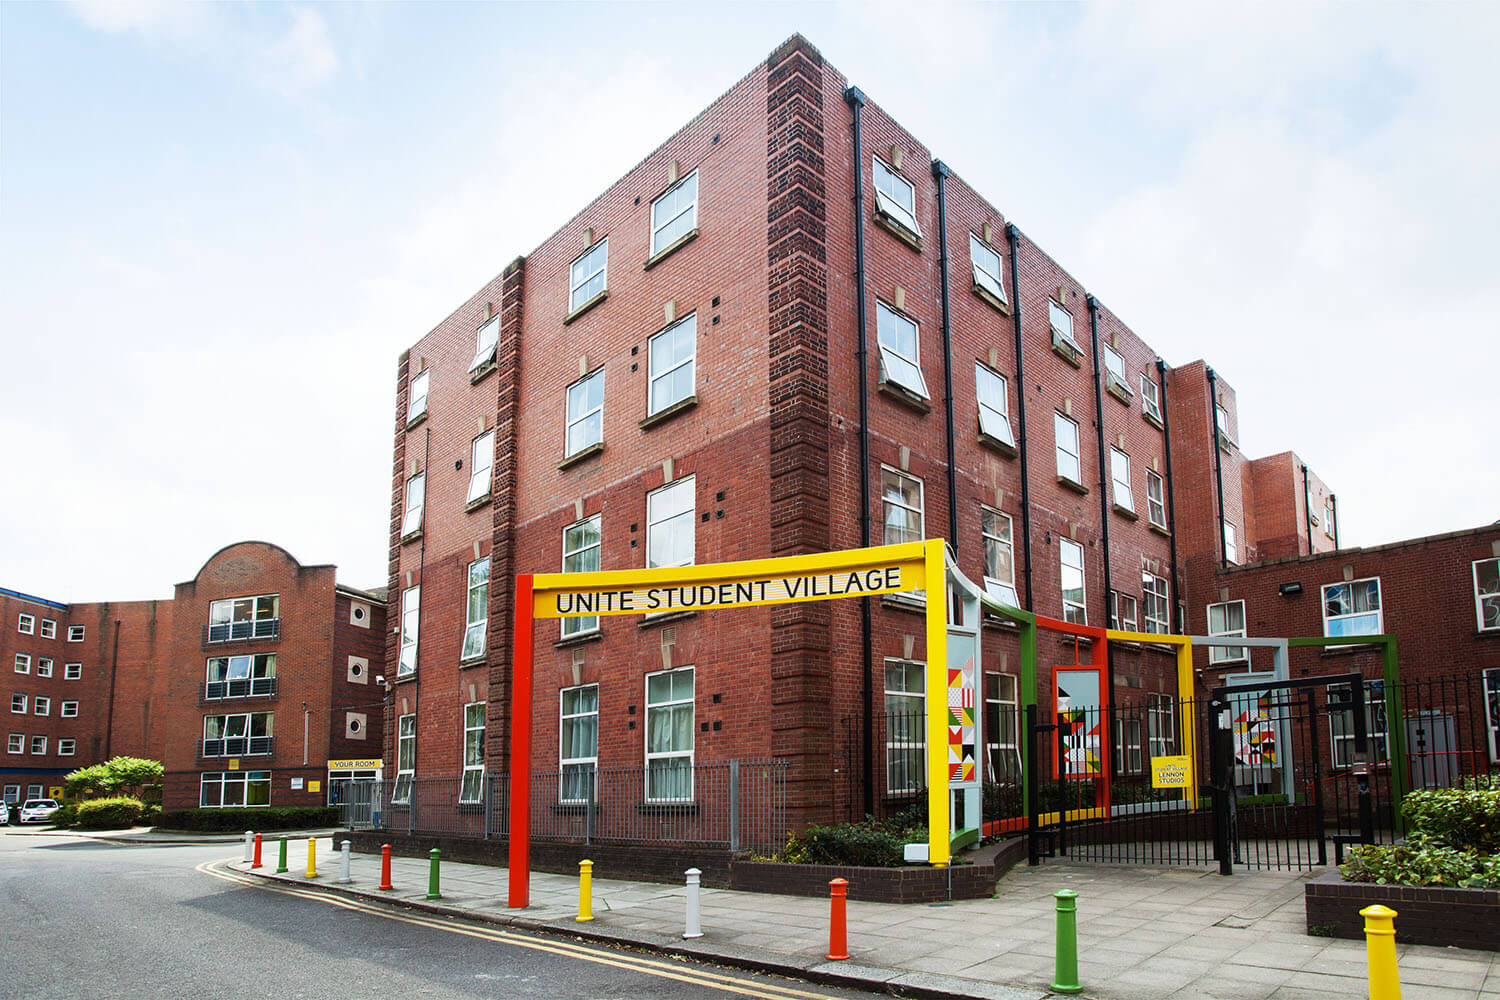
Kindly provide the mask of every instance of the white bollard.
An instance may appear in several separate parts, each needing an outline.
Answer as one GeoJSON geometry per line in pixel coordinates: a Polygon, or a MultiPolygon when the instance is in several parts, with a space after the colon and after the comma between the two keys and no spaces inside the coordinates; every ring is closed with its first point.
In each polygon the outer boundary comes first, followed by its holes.
{"type": "Polygon", "coordinates": [[[701,871],[695,867],[686,871],[686,925],[683,939],[690,939],[702,937],[700,910],[700,883],[701,871]]]}
{"type": "Polygon", "coordinates": [[[339,877],[334,881],[341,884],[347,884],[353,881],[350,875],[350,862],[351,842],[345,839],[342,843],[340,873],[339,877]]]}
{"type": "Polygon", "coordinates": [[[247,864],[252,862],[253,858],[253,844],[254,836],[253,831],[247,830],[244,835],[244,860],[247,864]]]}

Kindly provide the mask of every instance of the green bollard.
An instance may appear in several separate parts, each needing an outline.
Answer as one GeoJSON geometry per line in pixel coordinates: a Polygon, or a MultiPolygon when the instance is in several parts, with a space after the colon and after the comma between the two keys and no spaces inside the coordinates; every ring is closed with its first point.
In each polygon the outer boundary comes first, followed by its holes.
{"type": "Polygon", "coordinates": [[[434,847],[430,852],[430,864],[429,887],[425,899],[430,900],[436,900],[441,898],[439,887],[440,850],[434,847]]]}
{"type": "Polygon", "coordinates": [[[1056,940],[1055,979],[1049,986],[1053,992],[1067,994],[1081,993],[1082,987],[1078,982],[1076,924],[1076,891],[1063,889],[1053,893],[1056,902],[1056,940]]]}
{"type": "Polygon", "coordinates": [[[280,840],[278,863],[275,873],[284,873],[288,872],[287,854],[288,850],[287,838],[283,835],[280,840]]]}

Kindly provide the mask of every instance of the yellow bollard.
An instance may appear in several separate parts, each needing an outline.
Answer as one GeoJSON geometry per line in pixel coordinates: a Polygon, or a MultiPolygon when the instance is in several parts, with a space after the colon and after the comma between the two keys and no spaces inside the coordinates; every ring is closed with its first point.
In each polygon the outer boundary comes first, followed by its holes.
{"type": "Polygon", "coordinates": [[[1393,922],[1398,912],[1379,904],[1360,909],[1359,914],[1365,918],[1364,931],[1366,936],[1370,1000],[1400,1000],[1400,988],[1394,938],[1395,934],[1393,922]]]}
{"type": "Polygon", "coordinates": [[[317,878],[317,873],[315,863],[315,847],[316,839],[310,837],[308,840],[308,855],[306,875],[307,878],[317,878]]]}
{"type": "Polygon", "coordinates": [[[587,922],[593,920],[591,909],[591,886],[593,861],[589,860],[582,860],[579,864],[580,871],[579,910],[576,922],[587,922]]]}

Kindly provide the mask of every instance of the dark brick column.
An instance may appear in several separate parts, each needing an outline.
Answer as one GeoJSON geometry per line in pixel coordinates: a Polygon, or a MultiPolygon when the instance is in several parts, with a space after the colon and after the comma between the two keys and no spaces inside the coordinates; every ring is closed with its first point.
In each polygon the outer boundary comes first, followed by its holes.
{"type": "Polygon", "coordinates": [[[493,516],[490,567],[487,655],[489,679],[486,725],[486,773],[502,776],[509,770],[511,664],[513,637],[515,556],[514,550],[521,360],[525,259],[519,256],[508,265],[501,275],[500,328],[496,359],[498,368],[491,511],[493,516]]]}

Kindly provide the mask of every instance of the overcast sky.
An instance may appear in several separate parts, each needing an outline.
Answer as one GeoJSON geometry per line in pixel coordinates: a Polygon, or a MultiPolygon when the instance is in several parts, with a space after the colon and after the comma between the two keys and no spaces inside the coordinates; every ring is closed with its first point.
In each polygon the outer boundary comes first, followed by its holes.
{"type": "Polygon", "coordinates": [[[71,6],[0,2],[0,328],[5,360],[0,426],[0,585],[64,601],[165,597],[223,544],[250,537],[278,542],[305,563],[333,562],[352,586],[385,584],[396,356],[517,255],[527,252],[793,33],[798,32],[1029,234],[1174,365],[1204,356],[1239,393],[1240,445],[1253,456],[1295,448],[1339,494],[1341,543],[1356,546],[1475,526],[1498,518],[1496,329],[1500,4],[1164,4],[959,6],[857,2],[821,5],[207,4],[104,0],[71,6]]]}

